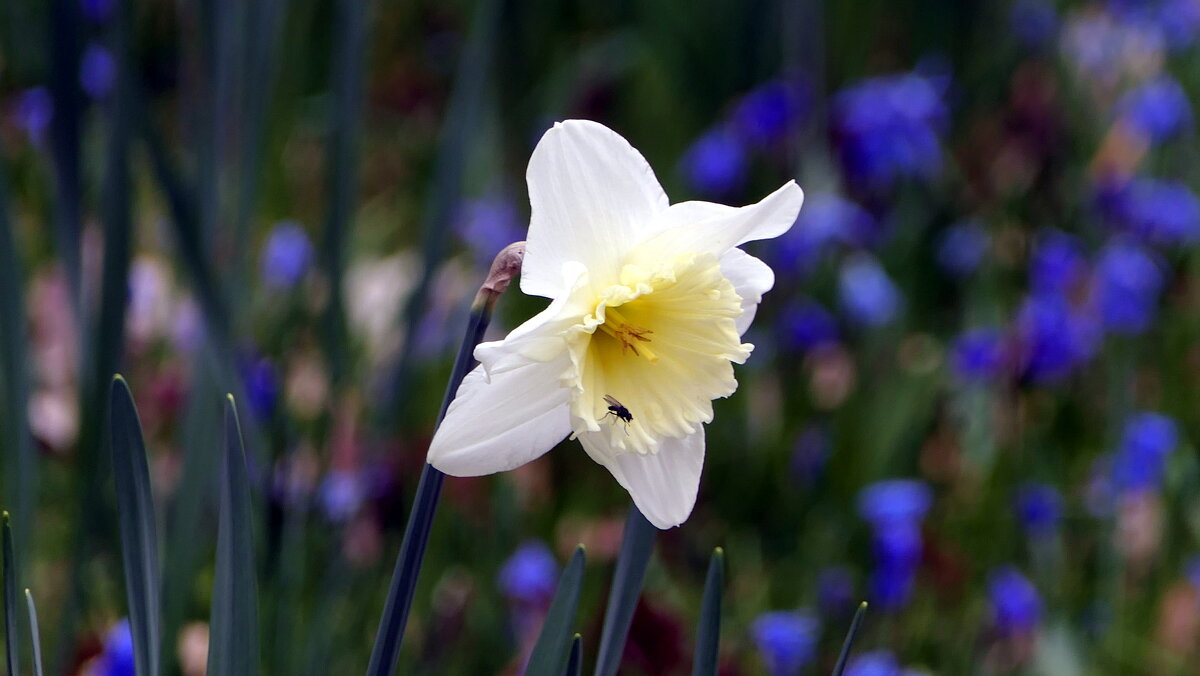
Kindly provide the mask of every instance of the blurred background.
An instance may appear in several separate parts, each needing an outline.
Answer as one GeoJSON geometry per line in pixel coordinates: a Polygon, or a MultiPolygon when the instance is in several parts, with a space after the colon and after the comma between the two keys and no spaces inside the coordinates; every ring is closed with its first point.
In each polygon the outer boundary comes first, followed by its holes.
{"type": "MultiPolygon", "coordinates": [[[[556,119],[591,118],[611,126],[645,154],[672,198],[749,204],[794,177],[808,194],[798,222],[784,238],[751,246],[779,277],[747,339],[757,345],[734,397],[718,402],[697,509],[683,527],[660,533],[621,673],[688,674],[705,570],[712,547],[724,546],[728,562],[722,649],[723,674],[828,674],[858,600],[872,602],[849,674],[1196,674],[1200,634],[1200,277],[1200,162],[1191,101],[1200,89],[1200,3],[1195,0],[991,0],[595,2],[452,0],[447,2],[10,0],[0,5],[0,501],[13,515],[21,584],[34,590],[50,673],[132,674],[105,418],[110,374],[122,371],[135,394],[147,440],[164,553],[165,672],[203,673],[213,563],[222,395],[238,397],[255,488],[264,674],[356,673],[365,668],[412,495],[471,298],[496,251],[523,236],[529,213],[523,170],[536,140],[556,119]]],[[[518,673],[572,547],[585,542],[589,559],[579,621],[586,646],[595,645],[629,498],[604,470],[571,443],[507,475],[447,482],[398,668],[404,674],[518,673]]],[[[497,338],[542,307],[513,288],[488,334],[497,338]]]]}

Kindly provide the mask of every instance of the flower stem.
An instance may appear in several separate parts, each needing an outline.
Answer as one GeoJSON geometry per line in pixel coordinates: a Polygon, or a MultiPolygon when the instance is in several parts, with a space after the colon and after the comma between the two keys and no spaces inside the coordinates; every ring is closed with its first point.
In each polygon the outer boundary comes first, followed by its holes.
{"type": "MultiPolygon", "coordinates": [[[[392,578],[386,603],[367,672],[371,676],[389,676],[393,672],[407,621],[445,475],[427,463],[423,468],[392,578]]],[[[524,242],[518,242],[504,249],[496,258],[486,280],[477,293],[472,305],[467,329],[457,355],[438,418],[440,424],[466,375],[475,365],[474,348],[480,343],[491,318],[497,300],[520,270],[524,252],[524,242]]]]}

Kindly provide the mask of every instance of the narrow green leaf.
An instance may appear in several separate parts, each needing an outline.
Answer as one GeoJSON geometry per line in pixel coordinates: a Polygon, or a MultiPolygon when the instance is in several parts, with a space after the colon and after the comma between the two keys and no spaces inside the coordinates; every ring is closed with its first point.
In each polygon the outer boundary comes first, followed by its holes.
{"type": "Polygon", "coordinates": [[[111,383],[110,425],[114,480],[116,487],[118,520],[136,668],[139,675],[156,676],[159,668],[160,635],[159,630],[160,595],[160,575],[156,527],[146,452],[137,410],[130,391],[124,379],[118,374],[111,383]]]}
{"type": "Polygon", "coordinates": [[[220,501],[216,567],[210,623],[210,643],[207,673],[225,676],[255,676],[259,672],[258,614],[256,572],[253,550],[253,534],[250,487],[240,427],[233,396],[228,394],[225,412],[225,438],[220,485],[220,501]]]}
{"type": "Polygon", "coordinates": [[[4,614],[5,624],[5,641],[8,672],[9,676],[19,676],[18,644],[16,622],[15,581],[15,557],[13,551],[13,543],[9,512],[3,511],[3,534],[2,538],[4,614]]]}
{"type": "Polygon", "coordinates": [[[43,676],[43,664],[42,660],[40,636],[37,613],[35,603],[30,590],[26,587],[25,591],[31,636],[31,640],[34,665],[34,672],[35,676],[43,676]]]}
{"type": "Polygon", "coordinates": [[[713,552],[708,569],[696,641],[693,669],[693,676],[715,676],[718,666],[721,607],[724,579],[724,553],[722,548],[716,547],[713,552]]]}
{"type": "Polygon", "coordinates": [[[614,676],[619,668],[624,648],[651,554],[657,529],[631,504],[606,610],[598,654],[596,676],[614,676]]]}
{"type": "Polygon", "coordinates": [[[573,638],[566,668],[564,672],[564,676],[581,676],[582,670],[582,646],[581,635],[576,633],[573,638]]]}
{"type": "Polygon", "coordinates": [[[580,544],[560,578],[553,600],[544,620],[541,631],[531,653],[525,673],[526,676],[555,676],[562,673],[572,646],[570,638],[574,633],[573,627],[582,584],[585,560],[584,547],[580,544]]]}
{"type": "Polygon", "coordinates": [[[838,660],[832,673],[832,676],[842,676],[847,664],[854,640],[863,620],[868,604],[864,601],[859,606],[854,616],[849,630],[842,647],[838,660]]]}

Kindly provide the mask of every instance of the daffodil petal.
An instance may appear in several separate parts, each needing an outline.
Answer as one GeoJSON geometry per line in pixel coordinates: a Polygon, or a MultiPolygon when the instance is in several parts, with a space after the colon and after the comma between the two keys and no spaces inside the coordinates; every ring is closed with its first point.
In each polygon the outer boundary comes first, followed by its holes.
{"type": "Polygon", "coordinates": [[[774,286],[775,274],[767,264],[737,248],[732,248],[719,258],[722,273],[730,282],[741,299],[742,315],[734,319],[739,335],[743,335],[751,324],[763,295],[774,286]]]}
{"type": "Polygon", "coordinates": [[[532,212],[520,284],[523,293],[553,298],[564,292],[560,271],[562,264],[569,261],[581,262],[589,270],[593,283],[605,285],[614,283],[630,247],[645,238],[645,230],[668,205],[667,197],[646,160],[621,136],[604,126],[590,121],[570,120],[557,124],[544,135],[532,154],[527,172],[532,212]]]}
{"type": "Polygon", "coordinates": [[[719,257],[732,248],[746,242],[777,237],[788,230],[794,223],[803,201],[803,192],[793,181],[789,182],[755,204],[739,208],[722,207],[705,203],[687,202],[671,206],[658,217],[658,225],[662,230],[652,235],[630,252],[629,262],[649,266],[665,251],[687,251],[712,254],[719,257]],[[701,220],[687,220],[707,216],[701,220]]]}
{"type": "Polygon", "coordinates": [[[660,529],[675,527],[686,520],[695,505],[705,453],[705,441],[703,428],[683,438],[664,438],[657,454],[617,453],[608,444],[607,437],[600,433],[586,433],[579,436],[582,445],[592,459],[605,466],[629,493],[637,507],[650,522],[660,529]]]}
{"type": "Polygon", "coordinates": [[[569,262],[562,265],[561,276],[563,287],[569,290],[553,300],[548,307],[513,330],[502,340],[482,343],[475,348],[474,356],[482,365],[488,377],[522,366],[530,361],[547,362],[560,355],[567,347],[563,334],[569,327],[577,323],[579,317],[592,309],[585,301],[586,297],[575,292],[588,283],[587,269],[577,262],[569,262]]]}
{"type": "Polygon", "coordinates": [[[529,362],[501,373],[493,373],[489,382],[480,366],[466,376],[433,439],[428,452],[428,462],[441,471],[454,476],[478,476],[514,469],[541,456],[566,436],[571,430],[567,403],[568,391],[560,385],[559,379],[569,363],[564,351],[561,356],[549,362],[529,362]]]}

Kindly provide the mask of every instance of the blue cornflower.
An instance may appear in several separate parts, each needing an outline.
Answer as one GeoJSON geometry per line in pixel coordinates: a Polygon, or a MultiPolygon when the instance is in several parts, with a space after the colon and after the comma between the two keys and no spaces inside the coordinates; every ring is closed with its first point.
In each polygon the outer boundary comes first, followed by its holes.
{"type": "Polygon", "coordinates": [[[839,276],[839,295],[842,308],[849,318],[859,324],[871,327],[878,327],[890,323],[898,314],[901,303],[901,293],[878,262],[867,253],[859,253],[847,259],[842,265],[839,276]]]}
{"type": "Polygon", "coordinates": [[[15,114],[18,126],[22,128],[34,146],[40,147],[44,141],[53,116],[53,100],[47,88],[39,86],[28,89],[18,95],[15,106],[15,114]]]}
{"type": "Polygon", "coordinates": [[[684,180],[690,189],[704,196],[715,198],[724,197],[736,192],[743,184],[747,168],[745,150],[738,138],[727,129],[717,128],[707,132],[697,139],[682,156],[680,167],[684,180]]]}
{"type": "Polygon", "coordinates": [[[784,142],[789,134],[795,130],[807,111],[809,104],[807,93],[797,84],[783,81],[773,81],[765,84],[746,94],[732,111],[731,122],[733,130],[750,144],[762,148],[767,148],[784,142]]]}
{"type": "Polygon", "coordinates": [[[117,61],[111,52],[103,46],[93,43],[87,46],[82,57],[79,76],[82,89],[94,100],[104,99],[111,91],[116,80],[117,74],[117,61]]]}
{"type": "Polygon", "coordinates": [[[507,197],[495,195],[467,201],[460,207],[457,228],[459,236],[475,254],[478,262],[488,265],[498,253],[510,244],[524,239],[526,226],[516,205],[507,197]]]}
{"type": "Polygon", "coordinates": [[[1107,245],[1101,253],[1096,265],[1096,294],[1101,318],[1105,327],[1114,332],[1124,334],[1140,334],[1148,329],[1156,316],[1158,300],[1165,283],[1165,275],[1158,262],[1149,252],[1130,242],[1116,240],[1107,245]]]}
{"type": "Polygon", "coordinates": [[[1018,488],[1013,505],[1019,522],[1029,535],[1040,538],[1055,533],[1062,518],[1062,497],[1058,490],[1052,486],[1045,484],[1027,483],[1018,488]]]}
{"type": "Polygon", "coordinates": [[[814,658],[819,626],[815,618],[805,612],[786,612],[779,611],[760,614],[751,625],[751,633],[769,673],[773,676],[794,676],[814,658]]]}
{"type": "Polygon", "coordinates": [[[275,366],[268,358],[248,358],[243,360],[242,370],[247,396],[249,409],[261,420],[269,420],[274,414],[280,394],[280,386],[279,379],[275,366]]]}
{"type": "Polygon", "coordinates": [[[498,585],[507,598],[515,602],[531,605],[549,604],[557,587],[558,564],[548,545],[536,539],[523,543],[503,565],[498,575],[498,585]]]}
{"type": "Polygon", "coordinates": [[[871,607],[888,612],[896,612],[904,609],[912,599],[915,583],[916,567],[893,567],[877,566],[870,574],[868,582],[870,597],[871,607]]]}
{"type": "Polygon", "coordinates": [[[304,228],[294,221],[282,221],[274,226],[263,247],[260,264],[262,278],[266,286],[273,289],[289,289],[301,281],[310,268],[314,254],[313,246],[304,228]]]}
{"type": "Polygon", "coordinates": [[[847,666],[844,676],[902,676],[902,669],[891,652],[880,650],[861,654],[852,659],[847,666]]]}
{"type": "Polygon", "coordinates": [[[1065,298],[1057,294],[1042,293],[1029,296],[1021,307],[1017,319],[1017,328],[1022,350],[1022,364],[1024,373],[1036,383],[1052,383],[1061,381],[1095,356],[1099,348],[1103,333],[1099,322],[1089,314],[1071,306],[1065,298]]]}
{"type": "Polygon", "coordinates": [[[1046,0],[1017,0],[1010,9],[1009,22],[1010,29],[1021,44],[1027,48],[1034,49],[1040,48],[1052,42],[1059,28],[1059,18],[1054,7],[1046,0]]]}
{"type": "Polygon", "coordinates": [[[998,631],[1003,635],[1026,634],[1033,632],[1040,623],[1042,612],[1042,602],[1035,586],[1014,567],[1005,567],[995,571],[989,576],[988,587],[994,622],[998,631]]]}
{"type": "Polygon", "coordinates": [[[834,342],[838,337],[838,327],[835,319],[821,304],[806,298],[801,298],[794,301],[784,310],[781,321],[784,342],[794,350],[807,351],[819,345],[834,342]]]}
{"type": "Polygon", "coordinates": [[[837,617],[844,615],[853,609],[855,584],[854,576],[850,570],[841,566],[833,566],[822,569],[818,574],[816,580],[819,607],[824,615],[837,617]]]}
{"type": "Polygon", "coordinates": [[[133,640],[128,619],[122,619],[111,627],[105,637],[102,652],[98,659],[96,672],[97,676],[135,676],[135,659],[133,649],[133,640]]]}
{"type": "Polygon", "coordinates": [[[945,272],[957,277],[966,277],[975,271],[985,258],[990,244],[990,239],[986,230],[978,221],[969,220],[952,225],[942,233],[936,251],[936,261],[945,272]]]}
{"type": "Polygon", "coordinates": [[[1125,124],[1151,143],[1160,144],[1193,127],[1193,117],[1190,104],[1186,94],[1176,80],[1167,75],[1162,75],[1140,85],[1123,96],[1118,105],[1118,114],[1125,124]]]}
{"type": "Polygon", "coordinates": [[[1120,443],[1113,458],[1112,473],[1113,488],[1118,492],[1125,493],[1156,489],[1162,484],[1167,458],[1179,443],[1178,428],[1173,419],[1165,415],[1152,412],[1142,412],[1132,416],[1125,425],[1120,443]]]}
{"type": "Polygon", "coordinates": [[[777,241],[777,246],[772,247],[772,254],[781,272],[795,270],[801,273],[811,272],[830,249],[839,244],[851,246],[863,246],[873,239],[878,228],[875,219],[864,209],[856,203],[832,193],[820,193],[806,198],[805,206],[800,212],[793,227],[777,241]]]}
{"type": "Polygon", "coordinates": [[[1036,240],[1029,264],[1030,286],[1035,293],[1057,293],[1068,291],[1086,276],[1087,264],[1082,248],[1076,238],[1061,232],[1052,230],[1041,233],[1036,240]]]}
{"type": "Polygon", "coordinates": [[[357,513],[365,499],[363,478],[357,471],[343,470],[332,470],[324,478],[319,489],[319,499],[321,507],[328,519],[333,522],[338,523],[345,521],[357,513]]]}
{"type": "Polygon", "coordinates": [[[1114,184],[1110,183],[1102,184],[1099,191],[1100,206],[1117,227],[1141,240],[1160,246],[1188,245],[1200,238],[1200,200],[1190,188],[1181,182],[1148,178],[1139,178],[1128,182],[1114,184]]]}
{"type": "Polygon", "coordinates": [[[964,382],[980,383],[993,381],[1003,374],[1005,366],[1005,351],[1003,334],[998,330],[990,328],[977,328],[966,331],[956,338],[952,347],[952,358],[951,362],[955,375],[964,382]]]}
{"type": "Polygon", "coordinates": [[[878,529],[888,528],[895,524],[906,524],[921,521],[932,505],[933,499],[932,492],[924,482],[913,479],[892,479],[873,483],[862,489],[858,496],[858,509],[861,516],[878,529]]]}
{"type": "Polygon", "coordinates": [[[881,569],[901,572],[914,571],[920,561],[923,549],[919,518],[906,521],[893,521],[889,523],[877,525],[873,541],[873,551],[877,565],[881,569]]]}

